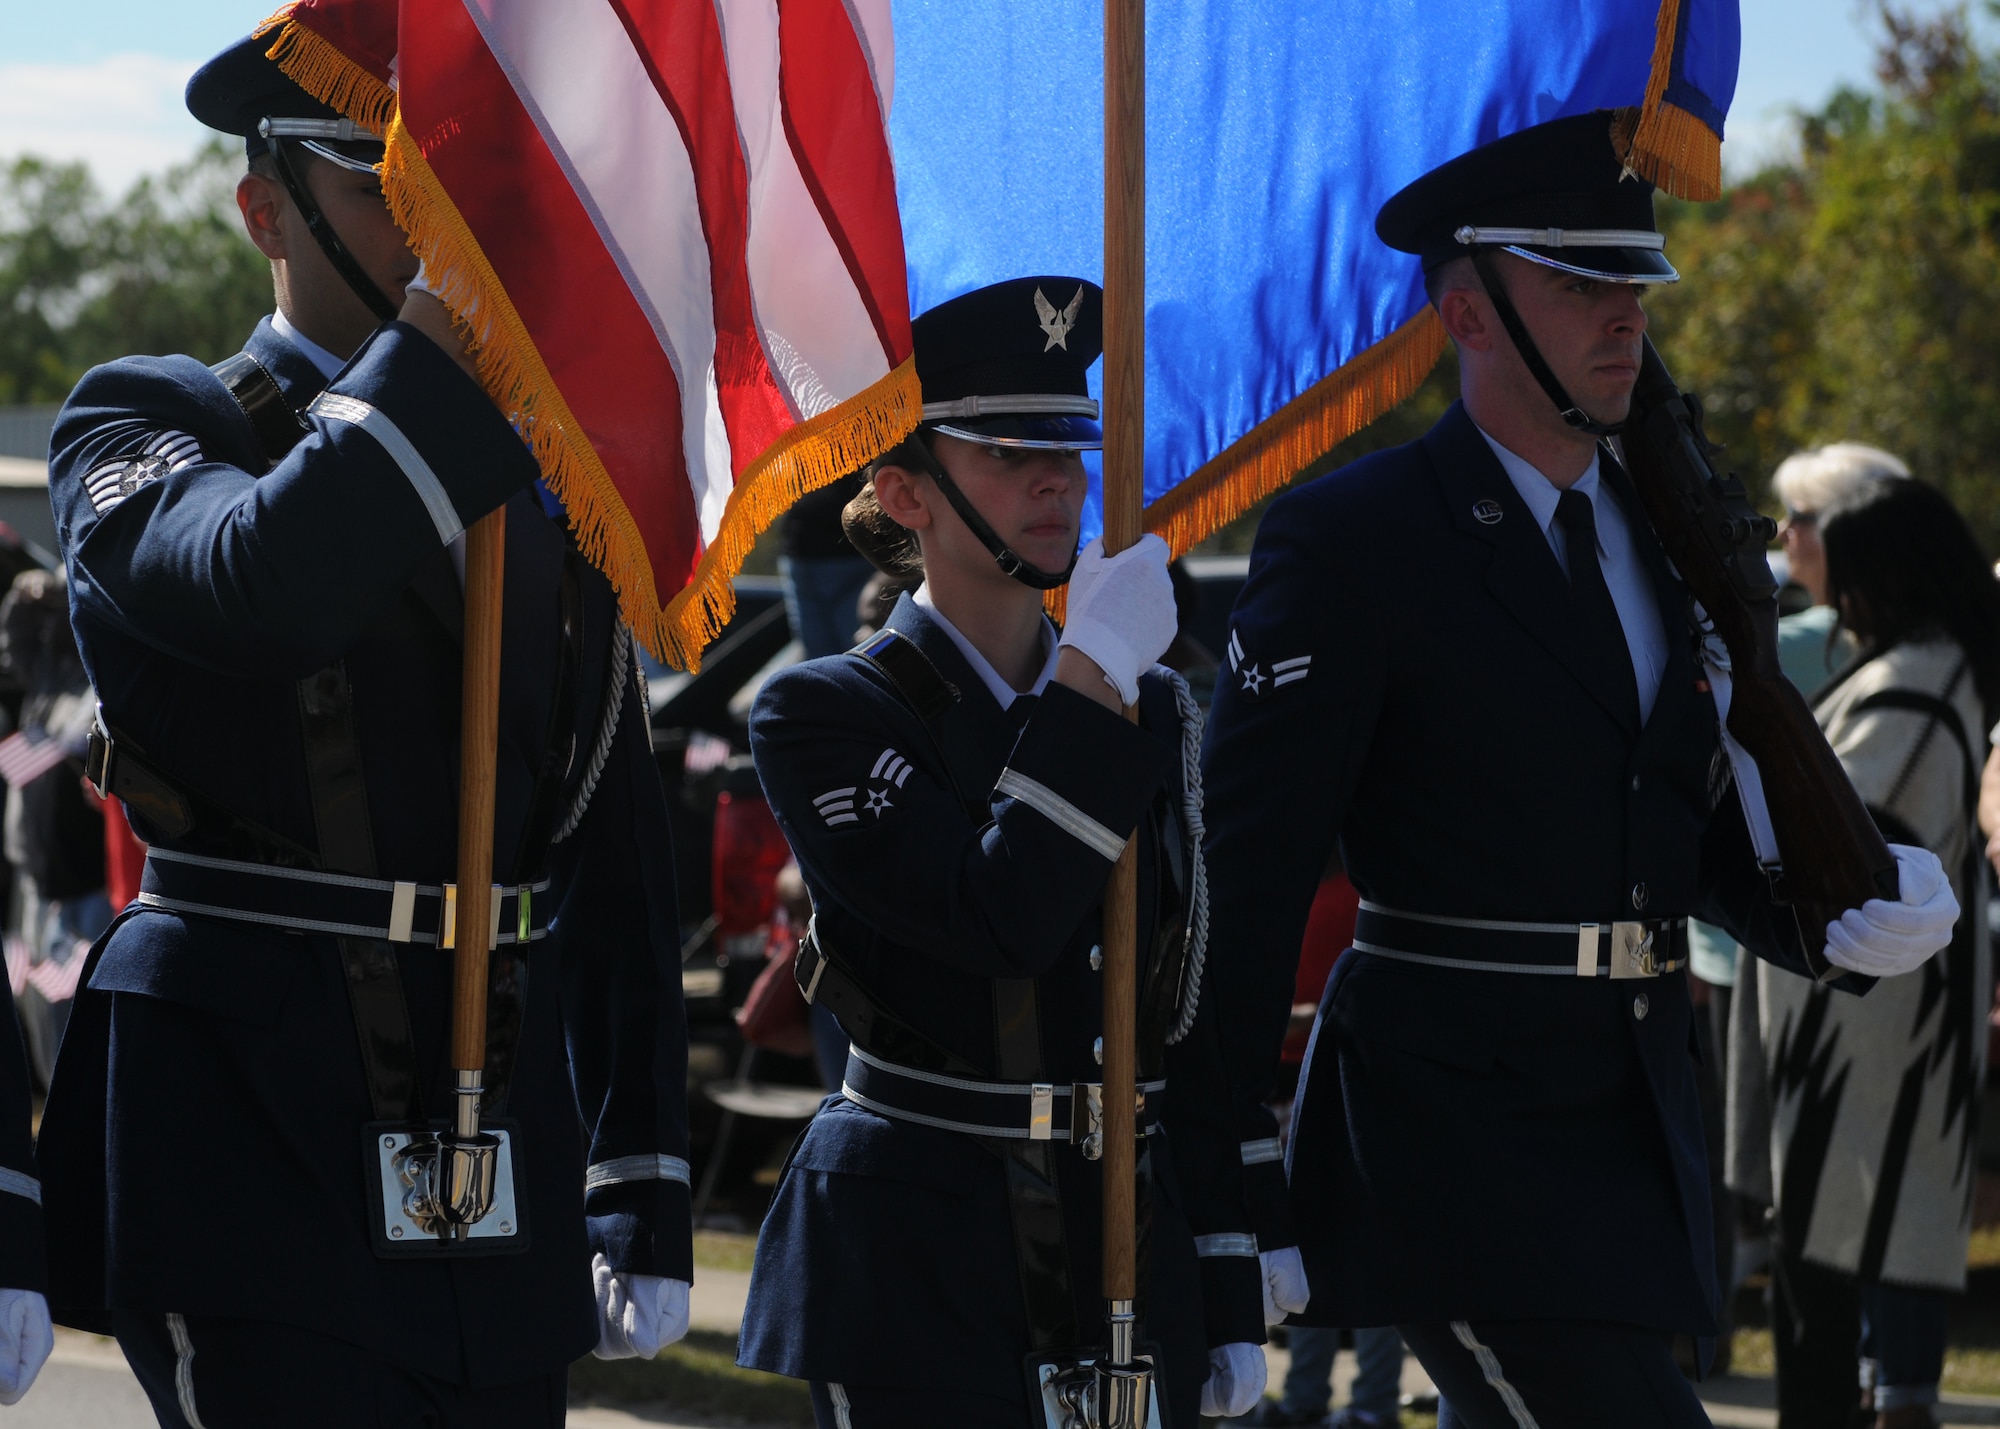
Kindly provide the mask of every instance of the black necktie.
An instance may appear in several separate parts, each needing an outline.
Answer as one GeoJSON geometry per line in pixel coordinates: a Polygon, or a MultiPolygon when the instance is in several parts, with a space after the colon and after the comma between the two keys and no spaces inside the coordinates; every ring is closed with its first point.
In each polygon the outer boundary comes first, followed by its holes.
{"type": "Polygon", "coordinates": [[[1572,488],[1561,493],[1555,515],[1565,533],[1572,601],[1604,682],[1603,688],[1618,707],[1626,710],[1635,726],[1639,723],[1638,691],[1630,649],[1600,565],[1593,507],[1590,499],[1572,488]]]}

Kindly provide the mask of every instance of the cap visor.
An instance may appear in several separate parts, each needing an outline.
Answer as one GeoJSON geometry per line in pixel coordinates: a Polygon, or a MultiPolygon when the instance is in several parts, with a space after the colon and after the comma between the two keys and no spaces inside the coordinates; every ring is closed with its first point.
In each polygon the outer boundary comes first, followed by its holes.
{"type": "Polygon", "coordinates": [[[1054,450],[1101,450],[1103,443],[1102,429],[1098,421],[1087,417],[1068,415],[1043,417],[1008,415],[960,420],[937,424],[932,430],[965,440],[990,446],[1054,450]]]}
{"type": "Polygon", "coordinates": [[[1611,247],[1566,247],[1560,250],[1507,244],[1504,250],[1532,262],[1599,281],[1633,284],[1657,284],[1677,282],[1680,276],[1661,251],[1654,249],[1611,247]]]}

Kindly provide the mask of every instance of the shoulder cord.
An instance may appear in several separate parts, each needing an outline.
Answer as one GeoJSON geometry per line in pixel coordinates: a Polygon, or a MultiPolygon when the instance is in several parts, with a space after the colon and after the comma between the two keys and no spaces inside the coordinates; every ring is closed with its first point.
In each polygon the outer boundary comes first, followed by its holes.
{"type": "MultiPolygon", "coordinates": [[[[615,693],[609,697],[586,771],[566,817],[550,842],[560,844],[574,833],[589,806],[609,755],[620,721],[628,672],[634,667],[633,654],[634,636],[629,626],[621,622],[616,625],[610,657],[611,677],[606,687],[615,693]]],[[[644,673],[640,671],[638,680],[642,709],[648,704],[644,673]]]]}
{"type": "Polygon", "coordinates": [[[1165,1041],[1171,1046],[1186,1038],[1194,1024],[1199,1005],[1209,927],[1208,889],[1203,845],[1205,832],[1200,764],[1204,719],[1185,679],[1178,672],[1156,665],[1154,673],[1166,679],[1173,689],[1181,725],[1184,798],[1183,815],[1190,844],[1191,908],[1183,983],[1183,1001],[1175,1026],[1165,1041]]]}

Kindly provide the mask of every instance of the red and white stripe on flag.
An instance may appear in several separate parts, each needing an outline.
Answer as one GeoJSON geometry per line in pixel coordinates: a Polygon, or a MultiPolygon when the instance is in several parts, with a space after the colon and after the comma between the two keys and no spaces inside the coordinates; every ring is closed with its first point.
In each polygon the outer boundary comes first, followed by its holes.
{"type": "Polygon", "coordinates": [[[364,123],[390,119],[384,188],[434,287],[477,336],[481,377],[530,441],[586,552],[618,586],[624,616],[655,654],[691,666],[733,605],[729,582],[761,529],[806,491],[858,468],[915,428],[922,402],[912,363],[902,236],[886,127],[894,76],[889,0],[442,0],[401,6],[392,66],[381,58],[398,7],[386,0],[304,0],[275,17],[274,55],[301,84],[364,123]]]}
{"type": "Polygon", "coordinates": [[[0,781],[11,787],[22,787],[62,763],[67,756],[64,747],[55,739],[31,736],[25,731],[18,731],[0,740],[0,781]]]}

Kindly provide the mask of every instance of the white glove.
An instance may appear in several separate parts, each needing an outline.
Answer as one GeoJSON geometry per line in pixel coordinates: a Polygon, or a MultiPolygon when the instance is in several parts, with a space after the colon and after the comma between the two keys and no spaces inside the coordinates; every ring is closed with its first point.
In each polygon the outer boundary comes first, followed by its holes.
{"type": "Polygon", "coordinates": [[[1259,1257],[1263,1278],[1264,1316],[1266,1326],[1278,1325],[1288,1314],[1302,1312],[1309,1302],[1309,1289],[1301,1255],[1296,1246],[1260,1252],[1259,1257]]]}
{"type": "Polygon", "coordinates": [[[53,1330],[47,1302],[42,1293],[16,1289],[0,1289],[0,1405],[15,1405],[27,1393],[53,1349],[53,1330]]]}
{"type": "Polygon", "coordinates": [[[1846,970],[1880,977],[1899,975],[1918,968],[1948,944],[1961,910],[1938,858],[1927,849],[1890,844],[1898,864],[1900,901],[1872,899],[1826,926],[1826,961],[1846,970]]]}
{"type": "Polygon", "coordinates": [[[1206,1417],[1232,1418],[1245,1414],[1259,1402],[1266,1386],[1267,1368],[1262,1347],[1245,1343],[1233,1343],[1209,1349],[1210,1373],[1202,1389],[1199,1413],[1206,1417]]]}
{"type": "Polygon", "coordinates": [[[605,1255],[595,1254],[592,1263],[593,1283],[600,1324],[600,1341],[593,1354],[600,1359],[653,1358],[664,1347],[681,1339],[688,1332],[690,1283],[684,1281],[612,1271],[605,1255]]]}
{"type": "Polygon", "coordinates": [[[1113,558],[1104,557],[1101,539],[1095,539],[1082,550],[1068,587],[1066,623],[1059,644],[1075,648],[1095,662],[1127,706],[1137,703],[1139,678],[1171,644],[1179,626],[1168,567],[1168,548],[1160,536],[1149,534],[1113,558]]]}

